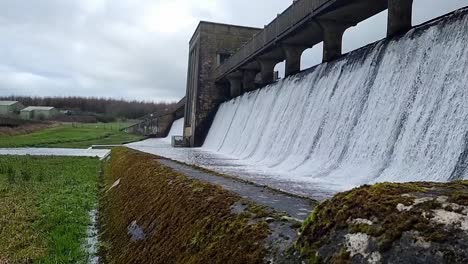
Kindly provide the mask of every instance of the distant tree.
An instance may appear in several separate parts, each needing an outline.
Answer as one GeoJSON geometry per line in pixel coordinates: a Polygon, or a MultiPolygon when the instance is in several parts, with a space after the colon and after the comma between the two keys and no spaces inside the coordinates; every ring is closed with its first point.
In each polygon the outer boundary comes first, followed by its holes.
{"type": "Polygon", "coordinates": [[[175,109],[176,102],[149,102],[133,100],[129,101],[122,99],[119,100],[107,98],[87,97],[38,97],[16,96],[8,96],[4,97],[0,97],[0,100],[12,100],[21,102],[24,106],[52,106],[58,109],[75,111],[75,112],[100,114],[101,118],[122,118],[135,119],[151,113],[164,113],[172,111],[175,109]]]}

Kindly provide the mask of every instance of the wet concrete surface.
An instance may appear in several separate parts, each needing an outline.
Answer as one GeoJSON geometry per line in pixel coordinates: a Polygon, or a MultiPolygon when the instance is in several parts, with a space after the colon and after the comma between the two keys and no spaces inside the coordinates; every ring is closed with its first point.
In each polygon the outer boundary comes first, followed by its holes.
{"type": "Polygon", "coordinates": [[[338,192],[346,190],[344,189],[336,189],[335,183],[331,181],[322,182],[314,180],[310,178],[299,177],[291,172],[285,174],[274,170],[265,170],[261,167],[245,164],[240,160],[217,153],[205,150],[201,148],[171,148],[173,147],[162,139],[149,139],[125,145],[126,147],[147,153],[153,154],[158,156],[203,168],[236,178],[264,186],[268,186],[274,189],[300,196],[307,197],[320,201],[331,197],[338,192]]]}
{"type": "Polygon", "coordinates": [[[27,155],[34,156],[61,156],[82,157],[97,157],[103,159],[109,155],[110,150],[106,149],[81,149],[59,148],[0,148],[0,155],[12,155],[23,156],[27,155]]]}
{"type": "Polygon", "coordinates": [[[220,176],[199,170],[187,165],[182,164],[171,160],[163,159],[157,159],[157,161],[166,166],[189,177],[202,181],[218,185],[229,191],[233,192],[248,200],[261,205],[269,207],[278,212],[283,212],[296,219],[303,221],[307,218],[312,211],[316,203],[316,202],[310,199],[291,195],[273,190],[273,189],[252,184],[231,178],[220,176]]]}

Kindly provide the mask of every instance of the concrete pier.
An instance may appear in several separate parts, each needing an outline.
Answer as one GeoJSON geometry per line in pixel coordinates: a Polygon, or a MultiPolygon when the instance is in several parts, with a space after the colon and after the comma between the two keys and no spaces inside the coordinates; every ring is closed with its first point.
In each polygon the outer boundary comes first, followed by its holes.
{"type": "Polygon", "coordinates": [[[403,33],[411,29],[412,25],[412,12],[413,0],[388,0],[388,21],[387,36],[390,37],[400,33],[403,33]]]}
{"type": "Polygon", "coordinates": [[[328,62],[336,59],[342,55],[342,49],[343,35],[346,29],[347,29],[353,25],[344,23],[337,21],[328,20],[324,20],[319,22],[322,28],[323,34],[323,62],[328,62]]]}
{"type": "Polygon", "coordinates": [[[285,55],[285,75],[286,77],[297,73],[300,72],[301,68],[301,57],[303,52],[310,47],[304,46],[294,46],[286,45],[282,47],[285,55]]]}
{"type": "Polygon", "coordinates": [[[241,95],[242,91],[243,75],[241,72],[234,72],[227,76],[230,86],[230,97],[236,97],[240,95],[241,95]]]}
{"type": "Polygon", "coordinates": [[[272,83],[274,80],[274,69],[276,65],[279,61],[278,60],[264,59],[260,59],[262,60],[258,60],[259,66],[260,64],[261,75],[261,79],[262,85],[266,85],[272,83]]]}
{"type": "Polygon", "coordinates": [[[248,92],[256,89],[255,79],[259,71],[253,70],[244,70],[243,73],[243,86],[244,92],[248,92]]]}

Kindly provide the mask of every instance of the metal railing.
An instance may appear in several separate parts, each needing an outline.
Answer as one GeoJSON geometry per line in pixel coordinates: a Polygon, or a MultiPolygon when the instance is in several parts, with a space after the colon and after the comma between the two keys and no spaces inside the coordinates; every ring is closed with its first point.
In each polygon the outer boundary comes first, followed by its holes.
{"type": "Polygon", "coordinates": [[[252,39],[245,43],[241,48],[222,64],[215,69],[215,78],[217,79],[232,71],[246,62],[253,56],[278,40],[291,29],[310,15],[315,13],[319,8],[328,2],[332,2],[334,0],[300,0],[295,2],[287,9],[261,31],[254,35],[252,39]]]}

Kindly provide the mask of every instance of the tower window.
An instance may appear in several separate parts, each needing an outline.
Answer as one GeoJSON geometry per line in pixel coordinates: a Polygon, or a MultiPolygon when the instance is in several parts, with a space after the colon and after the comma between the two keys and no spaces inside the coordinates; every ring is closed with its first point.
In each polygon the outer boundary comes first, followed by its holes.
{"type": "Polygon", "coordinates": [[[232,54],[226,53],[218,53],[217,59],[218,65],[218,66],[224,63],[231,55],[232,54]]]}

